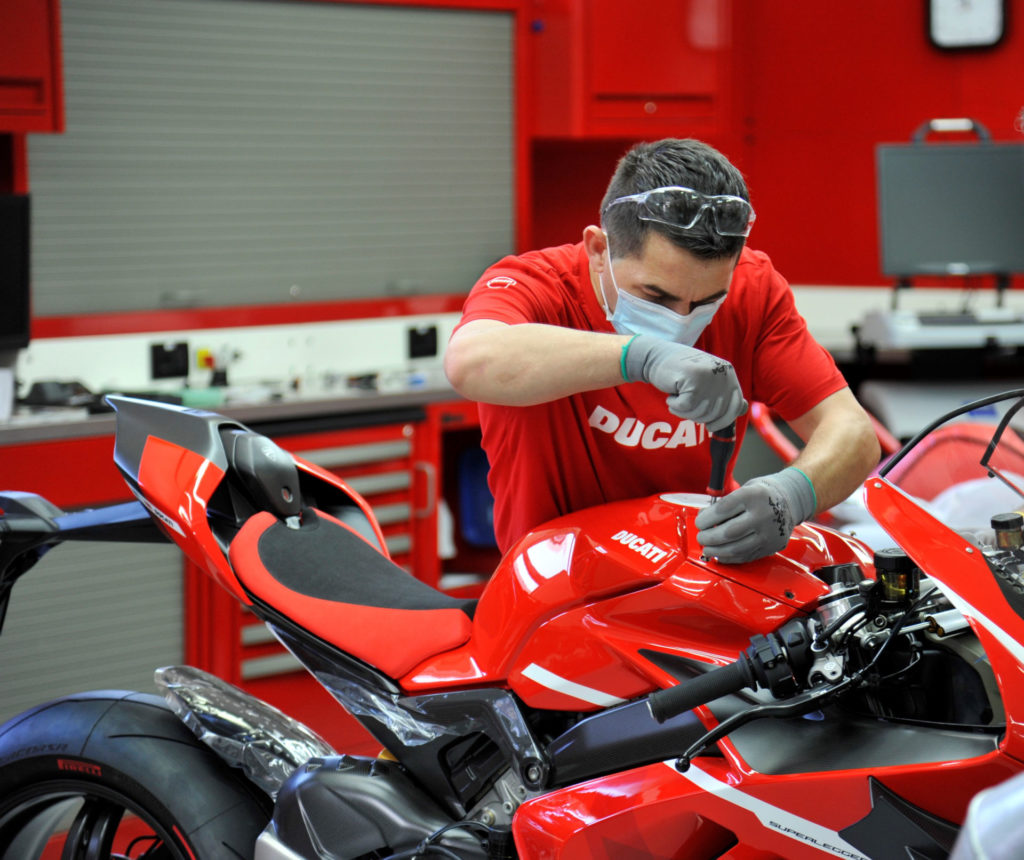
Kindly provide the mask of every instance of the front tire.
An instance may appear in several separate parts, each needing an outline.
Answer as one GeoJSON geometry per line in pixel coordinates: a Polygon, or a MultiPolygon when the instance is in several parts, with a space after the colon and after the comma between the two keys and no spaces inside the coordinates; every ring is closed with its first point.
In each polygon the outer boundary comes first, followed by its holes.
{"type": "Polygon", "coordinates": [[[271,800],[193,736],[158,696],[107,690],[67,697],[37,707],[0,726],[0,860],[21,860],[42,856],[43,848],[70,860],[105,860],[112,857],[141,855],[162,860],[216,860],[252,857],[256,839],[269,819],[271,800]]]}

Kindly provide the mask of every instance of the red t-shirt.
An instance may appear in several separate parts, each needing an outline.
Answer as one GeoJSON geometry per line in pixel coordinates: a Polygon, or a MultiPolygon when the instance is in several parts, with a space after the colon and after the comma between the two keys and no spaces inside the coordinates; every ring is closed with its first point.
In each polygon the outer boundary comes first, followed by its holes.
{"type": "MultiPolygon", "coordinates": [[[[516,407],[479,403],[483,447],[490,463],[489,484],[495,498],[494,523],[499,547],[504,551],[527,531],[556,516],[610,501],[669,491],[704,492],[710,473],[710,457],[705,426],[674,416],[667,408],[665,394],[647,383],[626,383],[610,388],[580,393],[535,406],[516,407]]],[[[830,355],[812,338],[796,308],[788,283],[778,274],[765,254],[744,248],[732,280],[727,298],[694,346],[732,362],[746,399],[765,402],[784,419],[797,418],[846,384],[830,355]]],[[[459,326],[476,319],[491,319],[510,324],[542,323],[595,332],[614,332],[594,292],[582,243],[506,257],[487,269],[467,297],[459,326]]],[[[737,451],[747,425],[746,415],[737,421],[737,451]]]]}

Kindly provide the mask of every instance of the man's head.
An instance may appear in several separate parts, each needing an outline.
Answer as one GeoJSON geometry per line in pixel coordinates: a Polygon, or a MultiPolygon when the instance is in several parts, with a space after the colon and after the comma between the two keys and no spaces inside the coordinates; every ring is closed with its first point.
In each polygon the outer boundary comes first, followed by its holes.
{"type": "Polygon", "coordinates": [[[736,257],[743,246],[746,237],[739,235],[720,235],[713,213],[706,210],[689,229],[680,229],[640,216],[649,213],[633,200],[614,203],[622,198],[659,188],[685,187],[705,195],[730,195],[749,201],[749,194],[742,175],[721,153],[704,143],[691,139],[667,139],[636,145],[620,160],[601,204],[601,224],[610,237],[616,257],[637,256],[643,252],[648,236],[653,232],[661,234],[674,244],[700,259],[711,260],[736,257]]]}

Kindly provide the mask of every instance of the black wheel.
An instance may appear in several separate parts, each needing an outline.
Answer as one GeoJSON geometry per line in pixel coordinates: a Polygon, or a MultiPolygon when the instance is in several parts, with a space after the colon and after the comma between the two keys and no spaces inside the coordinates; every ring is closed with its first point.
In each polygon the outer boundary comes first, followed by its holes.
{"type": "Polygon", "coordinates": [[[31,710],[0,726],[0,860],[104,860],[129,857],[150,860],[223,860],[253,857],[256,839],[269,819],[271,800],[195,738],[159,697],[134,693],[104,691],[63,698],[31,710]]]}

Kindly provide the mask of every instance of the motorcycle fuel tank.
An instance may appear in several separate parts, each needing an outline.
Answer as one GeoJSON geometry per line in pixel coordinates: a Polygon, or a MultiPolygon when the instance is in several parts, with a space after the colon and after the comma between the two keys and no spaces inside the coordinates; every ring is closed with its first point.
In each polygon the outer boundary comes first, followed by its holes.
{"type": "Polygon", "coordinates": [[[837,563],[857,563],[868,577],[872,569],[870,552],[855,540],[823,528],[800,525],[784,551],[737,569],[703,556],[693,521],[709,497],[695,494],[669,494],[611,504],[562,517],[525,536],[502,560],[476,609],[472,640],[464,647],[426,662],[401,681],[407,691],[422,691],[457,678],[493,684],[507,678],[509,686],[531,707],[579,711],[608,707],[676,682],[670,670],[691,661],[717,665],[734,660],[754,633],[766,633],[815,603],[829,588],[813,571],[837,563]]]}

